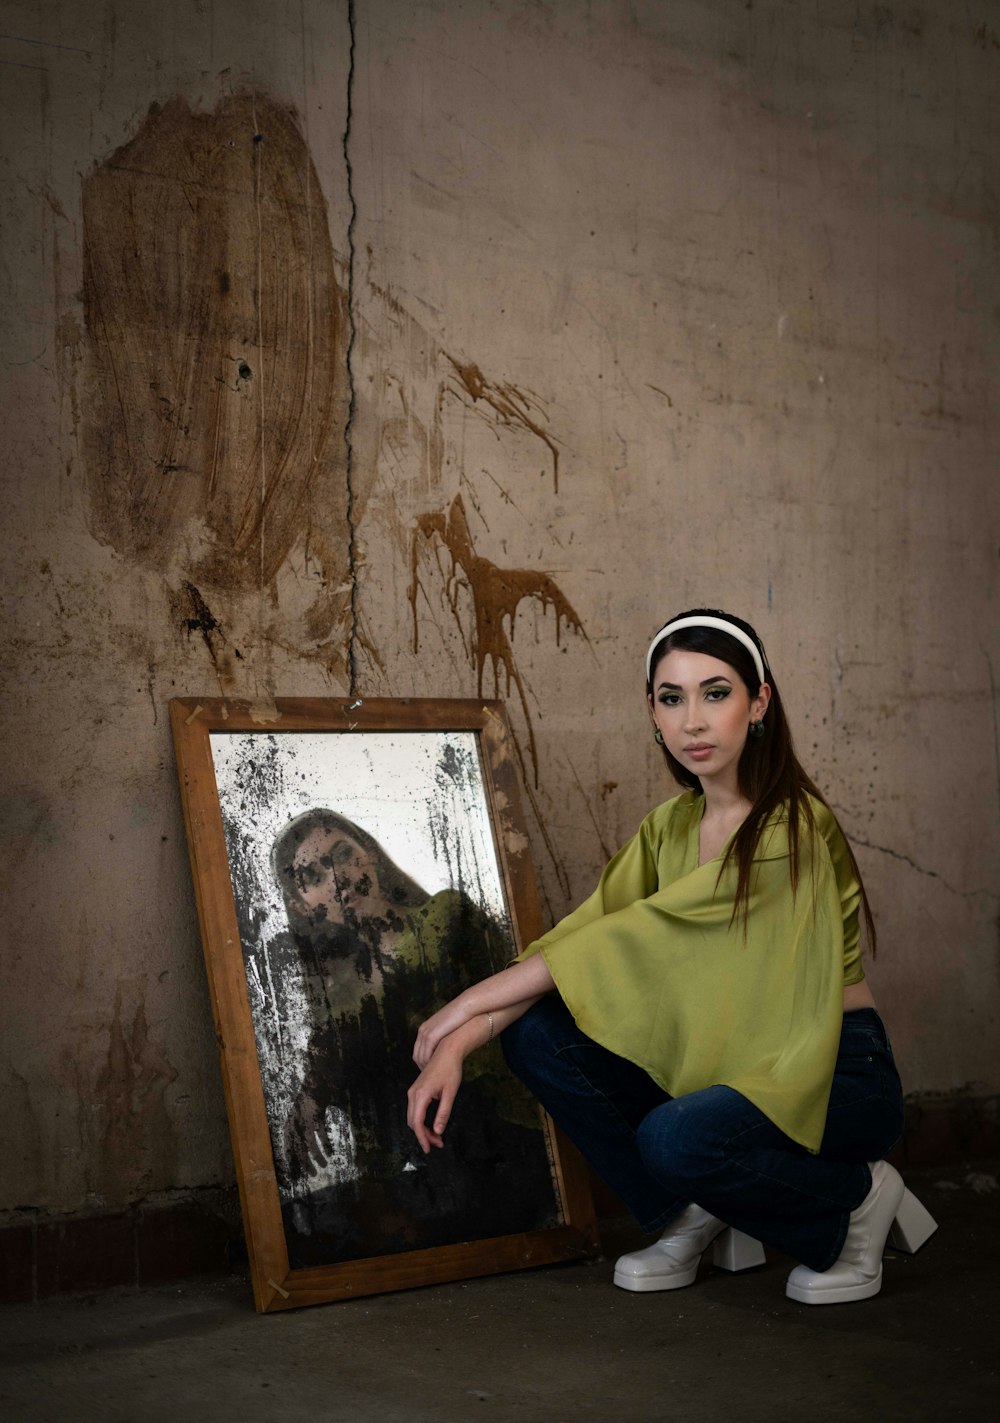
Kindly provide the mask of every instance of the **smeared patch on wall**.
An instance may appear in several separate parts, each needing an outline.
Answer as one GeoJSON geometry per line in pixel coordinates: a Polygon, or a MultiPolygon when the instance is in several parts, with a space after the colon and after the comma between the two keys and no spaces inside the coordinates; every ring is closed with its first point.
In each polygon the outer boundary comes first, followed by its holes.
{"type": "Polygon", "coordinates": [[[416,601],[420,590],[420,557],[425,545],[440,541],[451,559],[451,570],[445,581],[444,596],[467,645],[462,616],[461,588],[467,588],[471,597],[474,624],[470,645],[477,672],[477,694],[483,696],[486,661],[493,663],[494,695],[499,695],[502,668],[508,696],[512,681],[517,690],[527,727],[535,786],[538,782],[537,751],[525,683],[515,661],[512,643],[516,613],[522,601],[530,598],[540,603],[544,612],[550,605],[555,611],[556,642],[559,646],[562,622],[587,639],[581,620],[550,575],[531,569],[504,569],[477,554],[474,546],[461,494],[456,496],[446,514],[439,510],[419,516],[411,538],[411,578],[409,593],[413,624],[413,645],[415,653],[420,643],[416,601]],[[460,568],[465,579],[457,577],[460,568]]]}
{"type": "Polygon", "coordinates": [[[508,383],[496,383],[488,379],[474,362],[461,363],[445,352],[445,356],[453,368],[458,382],[451,381],[448,388],[463,399],[470,398],[474,407],[481,401],[490,407],[503,424],[520,426],[539,439],[549,451],[552,461],[554,492],[559,492],[559,455],[557,443],[539,422],[545,415],[537,399],[508,383]]]}
{"type": "MultiPolygon", "coordinates": [[[[65,312],[57,321],[55,343],[55,370],[60,402],[69,394],[72,429],[75,435],[79,430],[81,414],[79,395],[73,373],[83,358],[84,334],[75,312],[65,312]]],[[[67,457],[67,470],[71,464],[71,457],[67,457]]]]}
{"type": "Polygon", "coordinates": [[[151,1034],[146,1014],[143,977],[130,987],[138,991],[129,1022],[123,1021],[123,985],[120,981],[116,989],[106,1060],[98,1075],[95,1094],[104,1116],[98,1153],[99,1190],[110,1185],[117,1192],[123,1179],[133,1193],[169,1178],[176,1154],[174,1130],[164,1098],[166,1089],[179,1075],[151,1034]]]}
{"type": "Polygon", "coordinates": [[[346,299],[336,277],[326,204],[306,143],[291,112],[263,93],[228,95],[212,113],[193,113],[181,97],[151,108],[137,135],[85,178],[83,190],[84,288],[89,418],[85,434],[92,533],[127,558],[162,572],[175,561],[182,539],[193,539],[194,550],[185,564],[192,582],[240,591],[269,585],[297,541],[306,539],[322,570],[321,587],[337,588],[348,562],[342,435],[347,406],[346,299]]]}

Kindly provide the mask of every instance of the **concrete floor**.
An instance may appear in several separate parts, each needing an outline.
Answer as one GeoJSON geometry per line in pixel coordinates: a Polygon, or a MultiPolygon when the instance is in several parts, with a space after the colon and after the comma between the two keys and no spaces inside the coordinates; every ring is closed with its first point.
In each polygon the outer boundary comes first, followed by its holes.
{"type": "Polygon", "coordinates": [[[0,1310],[0,1417],[14,1423],[139,1423],[349,1420],[353,1423],[431,1423],[490,1418],[543,1423],[733,1420],[953,1420],[1000,1416],[1000,1228],[996,1162],[907,1172],[907,1181],[940,1222],[939,1232],[917,1257],[887,1254],[882,1295],[872,1302],[821,1309],[795,1305],[783,1296],[788,1261],[773,1255],[760,1271],[734,1277],[705,1268],[692,1288],[662,1295],[629,1295],[611,1285],[612,1255],[639,1242],[628,1227],[605,1231],[607,1258],[596,1264],[560,1266],[265,1317],[254,1315],[248,1282],[236,1277],[195,1281],[159,1289],[71,1297],[0,1310]]]}

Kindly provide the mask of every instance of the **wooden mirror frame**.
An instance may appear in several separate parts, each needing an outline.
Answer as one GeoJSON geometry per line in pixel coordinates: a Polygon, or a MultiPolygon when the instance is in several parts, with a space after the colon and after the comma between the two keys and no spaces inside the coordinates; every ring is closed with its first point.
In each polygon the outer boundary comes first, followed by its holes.
{"type": "Polygon", "coordinates": [[[475,735],[506,903],[518,950],[541,935],[542,927],[537,891],[521,809],[515,750],[503,706],[498,700],[293,698],[261,703],[237,699],[179,698],[169,704],[190,856],[256,1307],[267,1312],[593,1256],[599,1248],[587,1170],[580,1156],[547,1117],[543,1117],[560,1211],[559,1224],[533,1231],[304,1268],[290,1268],[218,789],[210,741],[211,732],[249,731],[264,735],[309,731],[348,735],[369,731],[472,731],[475,735]]]}

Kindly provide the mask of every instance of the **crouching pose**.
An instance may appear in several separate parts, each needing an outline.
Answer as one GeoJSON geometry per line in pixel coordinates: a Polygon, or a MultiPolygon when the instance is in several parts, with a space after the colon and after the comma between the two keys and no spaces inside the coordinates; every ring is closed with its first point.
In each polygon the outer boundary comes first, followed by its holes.
{"type": "Polygon", "coordinates": [[[778,690],[759,638],[746,621],[714,610],[696,610],[669,621],[654,638],[646,658],[647,699],[654,735],[683,794],[655,808],[606,868],[594,894],[503,971],[463,992],[419,1028],[413,1057],[422,1071],[410,1090],[408,1122],[424,1151],[441,1146],[467,1054],[501,1031],[506,1060],[648,1231],[664,1231],[657,1244],[618,1259],[614,1283],[633,1291],[672,1289],[693,1282],[702,1252],[729,1228],[801,1261],[788,1277],[787,1295],[806,1304],[853,1302],[879,1293],[885,1242],[905,1196],[901,1178],[883,1159],[903,1129],[902,1091],[887,1038],[863,973],[858,917],[875,947],[871,913],[857,864],[835,816],[796,758],[778,690]]]}

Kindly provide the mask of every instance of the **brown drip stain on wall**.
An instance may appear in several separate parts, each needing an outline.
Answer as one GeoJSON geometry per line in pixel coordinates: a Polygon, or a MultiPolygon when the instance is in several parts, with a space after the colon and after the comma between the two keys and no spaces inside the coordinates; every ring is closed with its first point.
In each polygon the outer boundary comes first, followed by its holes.
{"type": "Polygon", "coordinates": [[[559,492],[559,454],[557,444],[539,422],[538,416],[543,413],[537,402],[509,382],[498,384],[489,380],[475,363],[461,363],[445,352],[446,358],[454,369],[461,389],[475,404],[482,400],[498,414],[504,423],[519,425],[541,440],[552,456],[554,491],[559,492]]]}
{"type": "Polygon", "coordinates": [[[419,563],[423,546],[438,540],[447,551],[452,563],[444,591],[452,615],[465,639],[460,603],[460,589],[467,587],[472,600],[474,621],[472,648],[477,674],[477,695],[484,696],[484,678],[487,661],[493,664],[494,694],[499,696],[501,668],[509,695],[511,682],[516,687],[526,721],[535,786],[538,782],[537,752],[525,684],[517,666],[512,645],[515,617],[521,601],[534,598],[545,609],[553,607],[556,617],[556,644],[560,643],[562,622],[586,638],[582,622],[551,576],[535,570],[501,568],[476,553],[461,494],[456,496],[448,511],[428,512],[418,519],[411,538],[411,578],[408,594],[412,612],[414,652],[419,646],[417,599],[420,588],[419,563]]]}
{"type": "Polygon", "coordinates": [[[87,176],[83,184],[84,302],[89,419],[85,433],[92,533],[128,559],[160,571],[171,565],[181,540],[201,528],[203,540],[188,571],[192,581],[243,591],[270,585],[295,543],[307,534],[331,589],[342,581],[347,561],[346,502],[343,473],[343,429],[347,410],[346,299],[336,279],[326,203],[306,144],[291,111],[260,92],[225,97],[212,113],[193,113],[181,97],[151,108],[137,135],[87,176]]]}

